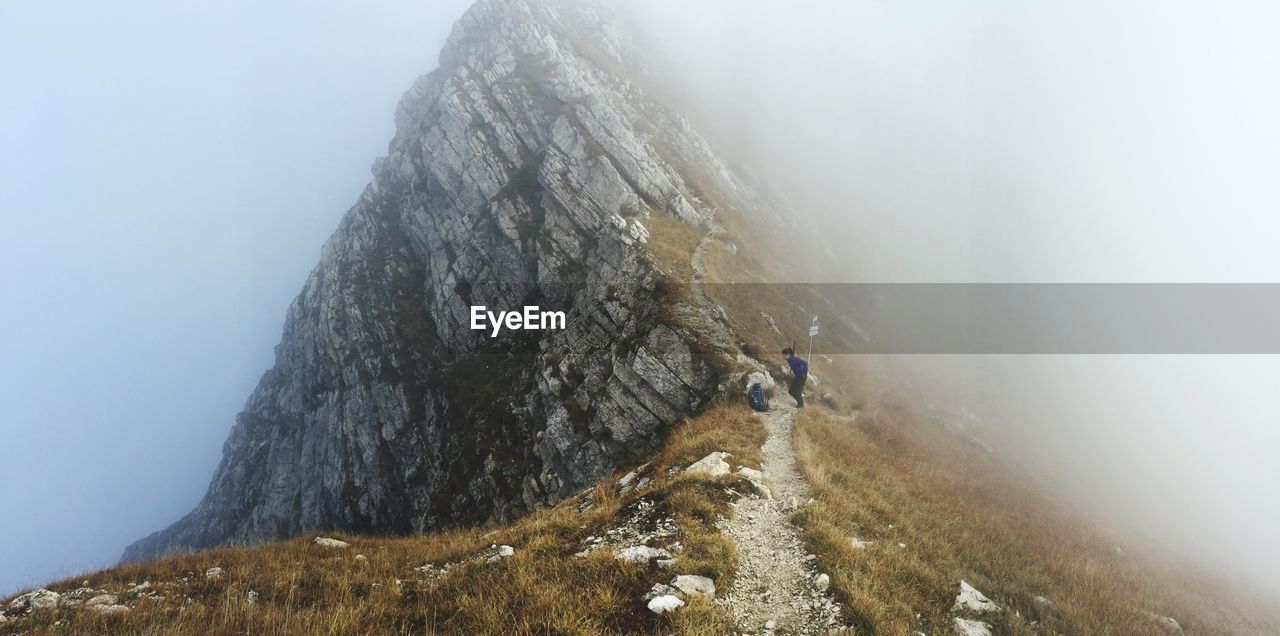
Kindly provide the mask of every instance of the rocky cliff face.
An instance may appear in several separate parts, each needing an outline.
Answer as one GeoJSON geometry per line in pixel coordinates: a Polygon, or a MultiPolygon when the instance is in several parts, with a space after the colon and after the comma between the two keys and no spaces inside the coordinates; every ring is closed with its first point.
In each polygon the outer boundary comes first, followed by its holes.
{"type": "Polygon", "coordinates": [[[705,325],[694,329],[680,315],[697,315],[699,301],[675,297],[668,272],[646,246],[646,224],[661,215],[709,233],[716,210],[697,197],[679,166],[693,166],[728,192],[739,187],[685,120],[656,103],[639,86],[634,52],[598,6],[529,0],[481,0],[457,24],[434,72],[417,80],[399,105],[389,155],[374,162],[374,178],[323,249],[320,261],[289,310],[274,368],[264,375],[233,428],[207,494],[198,506],[175,524],[128,547],[125,560],[228,543],[256,543],[322,527],[372,533],[406,533],[509,517],[566,497],[659,444],[667,427],[708,400],[721,378],[705,344],[705,325]],[[565,331],[505,332],[497,338],[470,329],[470,305],[509,309],[534,304],[568,314],[565,331]]]}

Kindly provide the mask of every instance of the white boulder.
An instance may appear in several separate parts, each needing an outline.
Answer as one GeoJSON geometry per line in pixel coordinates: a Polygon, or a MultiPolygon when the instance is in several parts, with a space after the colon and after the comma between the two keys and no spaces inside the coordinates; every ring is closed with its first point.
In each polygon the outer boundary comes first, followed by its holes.
{"type": "Polygon", "coordinates": [[[814,584],[815,588],[824,593],[830,586],[830,579],[829,575],[825,573],[821,573],[815,577],[814,584]]]}
{"type": "Polygon", "coordinates": [[[726,452],[717,451],[711,453],[688,467],[684,471],[685,474],[715,478],[731,474],[731,467],[725,460],[732,456],[726,452]]]}
{"type": "Polygon", "coordinates": [[[93,608],[101,614],[106,615],[112,615],[124,613],[130,611],[130,608],[126,606],[118,604],[112,604],[110,605],[100,605],[93,608]]]}
{"type": "Polygon", "coordinates": [[[204,574],[205,578],[214,578],[218,577],[222,575],[223,571],[221,567],[213,567],[206,570],[204,574]]]}
{"type": "Polygon", "coordinates": [[[716,588],[714,583],[710,578],[697,575],[679,575],[672,580],[671,585],[687,595],[699,595],[714,599],[716,592],[716,588]]]}
{"type": "Polygon", "coordinates": [[[21,595],[13,599],[8,606],[8,613],[29,613],[36,610],[57,607],[60,597],[58,593],[42,588],[21,595]]]}
{"type": "Polygon", "coordinates": [[[615,559],[645,565],[649,564],[652,559],[672,559],[672,555],[666,550],[649,546],[640,545],[620,549],[615,552],[615,559]]]}
{"type": "Polygon", "coordinates": [[[992,636],[992,629],[990,625],[984,622],[955,617],[953,625],[955,633],[959,636],[992,636]]]}
{"type": "Polygon", "coordinates": [[[967,611],[981,614],[998,611],[999,607],[974,587],[962,580],[959,584],[960,590],[951,609],[952,612],[963,612],[967,611]]]}
{"type": "Polygon", "coordinates": [[[643,598],[646,602],[660,596],[670,595],[674,595],[678,594],[678,590],[666,584],[656,582],[643,598]]]}
{"type": "Polygon", "coordinates": [[[657,614],[662,614],[674,611],[686,603],[674,595],[662,595],[654,598],[649,601],[647,605],[648,609],[657,614]]]}
{"type": "Polygon", "coordinates": [[[344,549],[350,547],[349,543],[337,539],[322,537],[315,537],[314,542],[315,544],[323,547],[344,549]]]}
{"type": "Polygon", "coordinates": [[[85,608],[93,607],[115,605],[118,600],[116,596],[111,594],[99,594],[85,601],[84,606],[85,608]]]}
{"type": "Polygon", "coordinates": [[[513,547],[508,545],[501,545],[498,550],[498,556],[502,558],[506,558],[514,556],[515,552],[513,547]]]}
{"type": "Polygon", "coordinates": [[[761,471],[745,467],[738,467],[737,474],[747,479],[751,484],[753,488],[760,497],[769,500],[773,499],[771,491],[764,483],[764,475],[761,471]]]}

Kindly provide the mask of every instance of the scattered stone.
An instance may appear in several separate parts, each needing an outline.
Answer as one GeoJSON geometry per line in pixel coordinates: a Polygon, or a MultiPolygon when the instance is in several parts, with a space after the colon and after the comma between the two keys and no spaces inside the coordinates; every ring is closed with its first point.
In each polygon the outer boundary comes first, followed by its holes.
{"type": "Polygon", "coordinates": [[[763,472],[746,467],[739,467],[737,473],[740,476],[748,480],[758,495],[765,499],[769,500],[773,499],[772,492],[764,482],[765,478],[763,472]]]}
{"type": "Polygon", "coordinates": [[[315,537],[314,542],[315,544],[323,547],[344,549],[350,547],[349,543],[337,539],[322,537],[315,537]]]}
{"type": "Polygon", "coordinates": [[[772,630],[776,629],[776,621],[772,620],[767,620],[764,625],[764,629],[768,630],[772,630]]]}
{"type": "Polygon", "coordinates": [[[904,549],[908,546],[904,543],[900,542],[899,544],[898,542],[898,546],[900,549],[904,549]]]}
{"type": "Polygon", "coordinates": [[[60,599],[60,594],[41,588],[16,597],[9,603],[7,612],[11,614],[16,613],[28,614],[36,610],[56,607],[60,599]]]}
{"type": "Polygon", "coordinates": [[[662,595],[654,598],[649,601],[647,605],[648,609],[657,614],[662,614],[671,612],[684,605],[684,601],[673,595],[662,595]]]}
{"type": "Polygon", "coordinates": [[[204,574],[205,578],[214,578],[218,577],[222,575],[223,571],[221,567],[213,567],[206,570],[204,574]]]}
{"type": "Polygon", "coordinates": [[[1035,603],[1043,608],[1050,610],[1056,609],[1054,603],[1045,597],[1037,595],[1033,599],[1035,603]]]}
{"type": "Polygon", "coordinates": [[[513,547],[508,545],[501,545],[498,550],[498,556],[502,558],[506,558],[514,556],[515,552],[513,547]]]}
{"type": "Polygon", "coordinates": [[[655,559],[672,559],[672,555],[666,550],[649,546],[639,545],[641,546],[633,546],[621,549],[615,552],[615,559],[646,565],[655,559]]]}
{"type": "Polygon", "coordinates": [[[985,622],[955,617],[953,625],[956,634],[960,636],[992,636],[991,626],[985,622]]]}
{"type": "Polygon", "coordinates": [[[788,512],[796,510],[799,506],[797,497],[792,496],[783,500],[781,507],[782,512],[788,512]]]}
{"type": "Polygon", "coordinates": [[[117,604],[118,600],[116,596],[111,594],[99,594],[84,602],[84,607],[89,608],[100,606],[107,606],[117,604]]]}
{"type": "Polygon", "coordinates": [[[714,478],[727,475],[731,473],[731,467],[725,460],[731,456],[728,452],[717,451],[711,453],[688,467],[684,470],[684,474],[714,478]]]}
{"type": "Polygon", "coordinates": [[[103,615],[114,615],[129,612],[130,608],[126,606],[118,604],[114,604],[110,605],[105,605],[95,606],[94,609],[103,615]]]}
{"type": "Polygon", "coordinates": [[[863,550],[874,543],[874,541],[864,541],[854,537],[850,539],[851,547],[859,550],[863,550]]]}
{"type": "Polygon", "coordinates": [[[675,565],[677,561],[673,558],[669,559],[659,559],[654,562],[659,569],[669,569],[675,565]]]}
{"type": "Polygon", "coordinates": [[[247,603],[250,605],[254,605],[258,602],[259,598],[259,594],[253,590],[249,590],[247,594],[247,603]]]}
{"type": "Polygon", "coordinates": [[[357,554],[354,558],[358,561],[367,561],[367,557],[365,555],[361,554],[357,554]]]}
{"type": "Polygon", "coordinates": [[[960,590],[951,609],[952,612],[959,612],[970,611],[978,614],[999,611],[999,607],[974,587],[962,580],[959,584],[960,590]]]}
{"type": "Polygon", "coordinates": [[[631,471],[618,480],[616,485],[618,490],[625,493],[629,486],[638,478],[639,474],[637,471],[631,471]]]}
{"type": "Polygon", "coordinates": [[[830,579],[829,575],[825,573],[822,573],[816,576],[814,582],[815,587],[821,592],[826,592],[830,585],[830,579]]]}
{"type": "Polygon", "coordinates": [[[666,584],[660,583],[655,583],[642,599],[646,602],[660,596],[674,595],[678,594],[678,590],[666,584]]]}
{"type": "Polygon", "coordinates": [[[699,595],[714,599],[716,592],[716,588],[714,583],[710,578],[697,575],[679,575],[672,580],[671,585],[687,595],[699,595]]]}
{"type": "Polygon", "coordinates": [[[1180,635],[1185,634],[1178,621],[1171,617],[1152,613],[1147,613],[1165,633],[1180,635]]]}

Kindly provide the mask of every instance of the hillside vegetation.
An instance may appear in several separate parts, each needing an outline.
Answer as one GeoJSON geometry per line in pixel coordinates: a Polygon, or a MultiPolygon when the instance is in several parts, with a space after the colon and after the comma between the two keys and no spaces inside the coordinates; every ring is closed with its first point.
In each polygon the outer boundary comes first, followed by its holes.
{"type": "Polygon", "coordinates": [[[647,478],[645,485],[621,493],[615,475],[592,490],[508,526],[459,530],[416,537],[386,538],[318,533],[350,544],[346,547],[327,547],[314,543],[315,534],[253,548],[222,548],[92,573],[46,586],[64,598],[64,603],[0,625],[0,633],[236,633],[281,634],[426,633],[587,634],[630,632],[729,633],[734,627],[726,609],[696,597],[678,612],[661,616],[647,610],[642,596],[656,583],[666,583],[676,574],[699,574],[727,586],[733,578],[735,549],[713,526],[717,515],[729,514],[728,504],[740,478],[700,479],[675,472],[714,451],[730,451],[738,464],[757,468],[763,429],[747,408],[720,404],[679,426],[635,482],[647,478]],[[675,565],[667,569],[615,559],[616,549],[648,543],[661,548],[679,543],[675,565]],[[100,595],[111,595],[110,604],[130,608],[116,612],[91,609],[85,603],[100,595]],[[499,546],[511,546],[513,555],[501,558],[499,546]]]}

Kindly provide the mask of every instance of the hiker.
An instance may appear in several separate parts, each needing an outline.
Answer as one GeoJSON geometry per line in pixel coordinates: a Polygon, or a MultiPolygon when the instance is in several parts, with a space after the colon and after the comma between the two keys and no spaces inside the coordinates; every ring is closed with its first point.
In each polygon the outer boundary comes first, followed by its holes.
{"type": "Polygon", "coordinates": [[[804,408],[803,392],[805,384],[807,380],[808,368],[808,362],[795,354],[792,348],[789,347],[782,350],[782,354],[787,357],[787,361],[790,369],[793,376],[789,384],[788,392],[796,401],[797,408],[804,408]]]}

